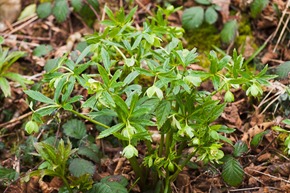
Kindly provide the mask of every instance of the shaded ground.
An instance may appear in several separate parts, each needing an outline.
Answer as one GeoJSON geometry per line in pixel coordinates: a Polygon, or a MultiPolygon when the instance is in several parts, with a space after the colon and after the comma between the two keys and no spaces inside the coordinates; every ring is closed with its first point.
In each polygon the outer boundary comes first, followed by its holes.
{"type": "MultiPolygon", "coordinates": [[[[193,166],[188,168],[180,174],[175,184],[173,185],[175,192],[264,192],[290,192],[290,166],[289,157],[283,151],[283,142],[286,137],[271,130],[273,125],[280,125],[288,129],[285,125],[281,124],[281,120],[289,116],[284,112],[289,109],[289,101],[281,101],[277,97],[289,83],[289,79],[287,78],[275,82],[261,99],[248,99],[241,90],[234,90],[235,101],[226,107],[225,111],[218,121],[237,130],[230,137],[232,141],[242,140],[250,146],[251,139],[260,132],[268,131],[257,148],[253,148],[239,159],[246,173],[243,183],[237,188],[228,187],[223,181],[218,169],[213,165],[201,167],[193,166]]],[[[27,56],[17,61],[10,70],[24,75],[29,79],[38,82],[42,80],[43,68],[47,59],[57,57],[71,51],[82,41],[84,36],[100,29],[98,21],[90,29],[78,14],[72,13],[65,23],[58,24],[52,16],[42,20],[33,15],[25,21],[12,24],[11,28],[0,34],[6,38],[5,45],[14,50],[21,50],[27,52],[27,56]],[[40,44],[52,45],[53,50],[43,57],[33,56],[33,49],[40,44]]],[[[232,52],[233,48],[237,47],[240,51],[244,50],[243,55],[249,59],[263,43],[267,43],[265,47],[252,61],[250,65],[256,64],[258,69],[266,63],[275,71],[276,66],[290,59],[289,38],[289,27],[283,31],[284,22],[280,22],[281,17],[277,17],[273,5],[276,4],[282,15],[287,2],[280,0],[273,0],[258,19],[247,18],[247,24],[240,29],[238,38],[243,35],[243,39],[238,42],[226,45],[219,42],[220,46],[228,53],[232,52]],[[242,30],[250,26],[249,31],[242,30]]],[[[1,95],[0,102],[0,161],[2,166],[15,169],[23,173],[36,167],[34,160],[28,153],[34,148],[26,144],[28,136],[24,131],[24,124],[31,113],[24,94],[21,88],[12,84],[12,96],[6,98],[1,95]]],[[[122,149],[113,145],[106,141],[96,141],[105,155],[98,167],[100,172],[93,177],[98,180],[105,176],[122,174],[133,184],[134,176],[128,162],[118,154],[122,149]]],[[[222,6],[220,21],[216,24],[215,36],[220,30],[222,25],[231,18],[236,18],[241,22],[249,7],[243,4],[244,1],[235,0],[230,3],[226,1],[215,1],[222,6]],[[235,10],[235,14],[229,14],[235,10]]],[[[11,184],[7,187],[0,185],[0,191],[11,192],[49,192],[56,191],[60,185],[59,180],[55,178],[48,183],[41,185],[36,178],[21,187],[18,182],[11,184]]],[[[146,16],[150,15],[158,3],[148,0],[134,2],[140,7],[134,20],[139,26],[146,16]]],[[[199,30],[186,32],[184,43],[189,47],[199,47],[200,42],[192,41],[190,36],[194,36],[199,30]]],[[[181,25],[182,10],[169,17],[172,25],[181,25]]],[[[179,6],[190,7],[194,5],[191,1],[175,1],[174,4],[179,6]]],[[[122,2],[126,10],[134,6],[121,1],[114,5],[115,10],[122,2]]],[[[226,153],[230,153],[234,150],[230,146],[226,146],[222,148],[226,153]]],[[[202,89],[211,90],[211,85],[203,85],[202,89]]],[[[195,67],[206,71],[206,60],[205,65],[201,67],[195,67]]],[[[47,134],[41,133],[34,136],[39,138],[47,134]]],[[[98,17],[102,18],[102,7],[98,13],[98,17]]],[[[43,86],[42,92],[51,92],[43,86]]],[[[206,48],[199,52],[208,52],[206,46],[200,45],[206,48]]],[[[95,126],[87,124],[87,129],[95,126]]],[[[134,191],[139,192],[138,187],[134,187],[134,191]]],[[[23,5],[29,5],[26,1],[23,5]]],[[[95,131],[89,131],[94,135],[95,131]]],[[[142,153],[143,147],[139,147],[142,153]]]]}

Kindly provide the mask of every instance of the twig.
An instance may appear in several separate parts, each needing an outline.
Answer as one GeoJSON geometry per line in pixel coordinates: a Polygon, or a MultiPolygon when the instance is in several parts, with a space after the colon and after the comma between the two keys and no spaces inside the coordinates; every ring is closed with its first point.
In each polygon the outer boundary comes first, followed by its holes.
{"type": "MultiPolygon", "coordinates": [[[[290,15],[287,16],[289,17],[285,20],[287,21],[285,22],[279,37],[275,46],[273,52],[275,52],[278,46],[278,45],[280,42],[285,31],[287,26],[290,19],[290,15]]],[[[287,1],[290,2],[290,0],[287,1]]]]}
{"type": "Polygon", "coordinates": [[[3,43],[19,43],[21,45],[22,44],[27,45],[32,47],[36,47],[40,45],[38,43],[34,43],[21,41],[15,40],[5,39],[5,42],[3,43]]]}
{"type": "Polygon", "coordinates": [[[289,184],[290,184],[290,181],[288,180],[284,180],[286,179],[281,178],[268,174],[264,173],[254,169],[250,169],[250,170],[258,173],[266,176],[280,180],[289,184]]]}
{"type": "MultiPolygon", "coordinates": [[[[241,192],[253,190],[257,190],[261,188],[262,187],[253,187],[249,188],[242,188],[233,190],[229,190],[229,192],[241,192]]],[[[280,190],[280,189],[273,187],[267,187],[270,189],[280,190]]]]}
{"type": "MultiPolygon", "coordinates": [[[[274,33],[273,38],[276,36],[282,23],[284,19],[285,14],[286,15],[288,7],[290,6],[290,0],[288,0],[286,6],[284,10],[283,9],[282,17],[281,17],[275,32],[274,33]]],[[[276,44],[273,50],[273,52],[275,52],[277,48],[279,42],[282,36],[282,32],[281,31],[279,38],[277,39],[279,39],[276,44]]],[[[283,28],[286,28],[284,27],[288,25],[287,24],[286,24],[285,23],[283,28]]],[[[289,17],[286,19],[289,20],[289,17]]]]}
{"type": "Polygon", "coordinates": [[[154,14],[143,5],[143,3],[138,0],[136,0],[136,2],[142,9],[146,11],[149,15],[154,16],[154,14]]]}
{"type": "Polygon", "coordinates": [[[260,155],[261,155],[272,145],[275,140],[276,142],[277,137],[274,137],[274,139],[272,139],[270,143],[268,143],[264,149],[257,155],[254,157],[255,158],[250,161],[250,162],[243,166],[243,167],[247,167],[248,166],[252,163],[256,161],[260,155]]]}
{"type": "Polygon", "coordinates": [[[16,35],[8,35],[7,38],[10,39],[14,37],[16,37],[16,39],[27,39],[34,40],[45,41],[49,41],[52,39],[49,37],[37,37],[22,35],[18,34],[16,35]]]}
{"type": "Polygon", "coordinates": [[[9,32],[3,35],[4,37],[5,38],[11,34],[13,34],[13,33],[18,31],[26,26],[30,24],[39,18],[35,15],[33,18],[32,16],[32,18],[21,25],[15,28],[9,32]]]}
{"type": "Polygon", "coordinates": [[[29,112],[25,114],[11,120],[7,122],[0,124],[0,128],[6,127],[8,125],[12,124],[21,120],[31,115],[32,113],[33,112],[29,112]]]}
{"type": "Polygon", "coordinates": [[[87,4],[94,13],[98,20],[100,20],[100,18],[98,14],[92,5],[90,3],[89,4],[87,0],[83,1],[87,4]]]}
{"type": "Polygon", "coordinates": [[[229,192],[236,192],[243,191],[256,190],[260,189],[260,187],[253,187],[249,188],[244,188],[232,190],[229,190],[229,192]]]}

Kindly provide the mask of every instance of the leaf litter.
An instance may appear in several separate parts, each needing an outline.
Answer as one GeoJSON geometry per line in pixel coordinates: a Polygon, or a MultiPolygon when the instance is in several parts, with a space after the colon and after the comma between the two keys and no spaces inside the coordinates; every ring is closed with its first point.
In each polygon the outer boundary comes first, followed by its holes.
{"type": "MultiPolygon", "coordinates": [[[[179,175],[176,182],[173,186],[173,191],[186,193],[193,192],[223,192],[228,191],[233,192],[237,191],[252,192],[290,192],[290,182],[288,181],[290,174],[289,158],[284,155],[280,147],[281,143],[274,132],[270,132],[264,136],[257,148],[240,159],[246,173],[243,183],[240,187],[234,189],[226,186],[218,173],[213,172],[212,167],[187,168],[179,175]],[[271,146],[267,146],[270,142],[271,146]]],[[[84,35],[91,32],[79,19],[72,16],[65,22],[57,25],[51,16],[47,20],[33,19],[15,25],[13,29],[6,30],[4,34],[8,39],[6,45],[16,50],[25,50],[29,55],[20,60],[18,66],[22,66],[34,74],[40,73],[43,69],[46,59],[62,56],[65,53],[72,50],[82,39],[84,35]],[[35,47],[45,44],[50,44],[53,49],[50,54],[43,57],[33,57],[32,53],[35,47]]],[[[248,101],[243,98],[241,91],[237,90],[235,94],[237,101],[227,106],[219,122],[237,130],[231,137],[233,143],[241,139],[250,147],[251,141],[258,134],[267,130],[271,130],[271,126],[278,124],[269,120],[273,117],[270,110],[260,113],[260,109],[250,105],[248,101]]],[[[11,148],[11,142],[22,144],[27,137],[23,131],[22,125],[29,114],[29,110],[22,92],[17,86],[12,87],[12,98],[0,100],[0,123],[5,129],[1,130],[0,141],[5,144],[7,148],[11,148]]],[[[136,179],[128,161],[120,156],[120,147],[114,147],[110,144],[101,144],[106,142],[100,142],[100,146],[107,157],[102,158],[100,165],[96,166],[100,172],[97,173],[95,178],[99,180],[110,175],[124,175],[132,185],[136,179]]],[[[47,181],[43,181],[34,176],[28,183],[21,184],[19,180],[5,188],[5,192],[18,193],[18,192],[29,193],[41,191],[48,192],[58,191],[62,185],[62,181],[57,178],[53,178],[47,181]]],[[[282,61],[289,61],[289,42],[285,39],[280,39],[280,44],[276,45],[274,40],[278,40],[278,33],[269,44],[257,58],[263,65],[267,63],[274,68],[282,61]]],[[[253,21],[256,28],[254,31],[256,42],[262,42],[278,27],[279,21],[275,16],[275,10],[269,5],[262,13],[261,17],[253,21]]],[[[236,0],[232,2],[225,0],[214,0],[213,2],[221,7],[220,12],[223,24],[231,17],[229,12],[231,3],[241,10],[246,9],[245,1],[236,0]]],[[[1,165],[9,168],[17,166],[17,160],[12,159],[13,153],[1,150],[1,154],[0,159],[1,165]]],[[[137,1],[140,7],[137,24],[142,20],[148,7],[152,6],[152,1],[137,1]]],[[[278,9],[283,11],[287,9],[285,1],[279,0],[274,0],[270,3],[277,5],[278,9]]],[[[180,25],[181,18],[178,14],[170,17],[170,21],[175,25],[180,25]]],[[[33,166],[27,165],[23,168],[18,168],[19,170],[24,171],[33,166]]],[[[136,192],[140,192],[139,186],[133,186],[132,190],[136,192]]],[[[203,71],[204,68],[193,65],[192,68],[203,71]]],[[[183,3],[188,6],[193,6],[191,1],[187,1],[183,3]]],[[[250,43],[245,42],[247,50],[251,50],[250,43]]],[[[41,77],[34,77],[36,82],[41,80],[41,77]]],[[[183,5],[178,0],[177,5],[183,5]]],[[[19,74],[26,74],[18,70],[19,74]]],[[[204,89],[209,89],[207,84],[204,89]]],[[[145,147],[139,147],[140,151],[145,147]]],[[[33,76],[31,73],[26,76],[33,76]]]]}

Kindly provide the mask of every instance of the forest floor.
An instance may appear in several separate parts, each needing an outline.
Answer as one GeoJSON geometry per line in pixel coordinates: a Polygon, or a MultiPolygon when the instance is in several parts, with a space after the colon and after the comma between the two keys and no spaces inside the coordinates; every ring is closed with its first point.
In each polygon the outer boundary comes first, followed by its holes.
{"type": "MultiPolygon", "coordinates": [[[[265,94],[257,99],[246,97],[245,92],[238,89],[234,91],[235,101],[226,107],[218,122],[237,130],[230,136],[233,141],[243,140],[250,148],[251,141],[255,135],[264,132],[257,147],[250,149],[245,155],[240,157],[239,160],[245,171],[244,182],[238,187],[234,188],[229,186],[223,181],[219,172],[214,170],[214,166],[206,166],[194,168],[187,167],[179,176],[172,186],[174,191],[183,193],[198,192],[254,192],[258,193],[269,192],[290,192],[290,161],[283,143],[287,136],[278,133],[270,128],[277,125],[289,130],[289,126],[280,123],[283,119],[290,118],[290,104],[289,95],[284,101],[281,97],[290,83],[288,75],[286,78],[273,80],[271,86],[265,89],[265,94]]],[[[235,47],[248,59],[256,54],[249,64],[254,70],[254,63],[257,69],[261,69],[265,64],[269,64],[269,69],[273,71],[281,64],[290,60],[290,26],[288,22],[290,17],[289,8],[289,1],[277,0],[272,0],[257,19],[246,17],[249,7],[243,0],[215,0],[214,3],[221,5],[220,17],[215,26],[216,31],[211,35],[218,36],[224,23],[232,19],[237,19],[240,28],[237,32],[237,40],[228,44],[222,43],[218,38],[216,46],[230,54],[235,47]],[[278,17],[276,8],[280,11],[278,17]]],[[[30,16],[24,21],[12,23],[6,31],[0,33],[5,39],[4,45],[13,50],[19,50],[27,52],[26,56],[20,59],[9,70],[23,75],[36,83],[41,81],[45,64],[48,59],[59,57],[65,53],[74,50],[78,44],[84,40],[84,36],[100,29],[99,22],[95,22],[90,28],[78,14],[72,12],[65,22],[57,23],[52,15],[45,19],[39,19],[35,14],[30,16]],[[33,50],[40,45],[51,45],[50,51],[46,55],[36,56],[33,50]]],[[[33,151],[33,147],[27,145],[28,135],[24,130],[24,125],[32,114],[27,101],[27,97],[20,86],[12,84],[11,97],[5,97],[0,94],[0,162],[3,167],[13,168],[23,176],[26,171],[37,167],[29,153],[33,151]]],[[[128,162],[118,153],[123,149],[114,146],[105,141],[106,146],[101,149],[106,156],[99,167],[101,171],[95,178],[100,179],[111,174],[122,174],[133,181],[132,170],[128,162]]],[[[156,5],[165,6],[152,0],[137,0],[130,5],[124,1],[117,1],[113,8],[117,10],[123,5],[126,11],[135,5],[139,7],[134,17],[137,26],[149,15],[153,16],[156,5]]],[[[214,47],[206,39],[207,34],[199,29],[185,31],[184,42],[185,48],[197,47],[199,53],[205,54],[214,47]],[[193,38],[197,34],[205,41],[199,42],[193,38]]],[[[37,181],[33,179],[28,183],[22,186],[19,180],[11,184],[6,182],[1,185],[0,178],[0,192],[12,193],[25,192],[46,192],[44,187],[42,191],[37,181]]],[[[183,8],[169,18],[171,25],[182,26],[182,14],[183,8]]],[[[176,6],[191,7],[195,5],[194,1],[177,1],[172,2],[176,6]]],[[[51,188],[51,193],[59,188],[57,184],[47,183],[46,188],[51,188]]],[[[230,154],[233,150],[231,146],[226,146],[222,149],[230,154]]],[[[39,133],[34,136],[38,139],[49,134],[39,133]]],[[[22,5],[23,9],[34,1],[26,1],[22,5]]],[[[207,65],[205,60],[205,65],[196,68],[207,71],[207,65]]],[[[202,89],[209,90],[212,85],[202,85],[202,89]]],[[[98,18],[102,18],[103,13],[101,8],[97,14],[98,18]]],[[[138,192],[138,188],[133,188],[133,191],[138,192]]],[[[88,128],[94,126],[87,124],[88,128]]],[[[207,25],[201,29],[207,29],[207,25]]]]}

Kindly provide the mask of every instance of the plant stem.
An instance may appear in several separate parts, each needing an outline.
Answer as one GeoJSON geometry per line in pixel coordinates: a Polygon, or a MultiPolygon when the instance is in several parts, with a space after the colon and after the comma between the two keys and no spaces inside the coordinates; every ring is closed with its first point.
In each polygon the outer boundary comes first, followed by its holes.
{"type": "Polygon", "coordinates": [[[97,125],[104,127],[104,128],[109,129],[110,127],[104,124],[94,120],[89,117],[78,112],[74,110],[67,110],[69,111],[84,119],[85,119],[97,125]]]}
{"type": "Polygon", "coordinates": [[[144,188],[145,183],[146,175],[144,175],[140,166],[138,162],[136,157],[133,157],[129,159],[130,165],[131,165],[136,176],[136,178],[140,180],[140,183],[139,183],[141,187],[141,189],[144,188]]]}
{"type": "Polygon", "coordinates": [[[148,150],[148,154],[152,154],[152,146],[150,141],[149,140],[145,140],[145,143],[148,150]]]}
{"type": "Polygon", "coordinates": [[[173,140],[172,142],[172,137],[173,133],[171,129],[170,129],[167,135],[166,136],[166,141],[165,146],[166,150],[165,155],[167,159],[171,151],[170,148],[172,144],[173,140]]]}
{"type": "Polygon", "coordinates": [[[183,141],[178,148],[177,152],[177,156],[179,156],[183,153],[182,152],[186,146],[187,144],[187,142],[185,141],[183,141]]]}
{"type": "Polygon", "coordinates": [[[61,178],[63,181],[65,185],[70,193],[73,193],[72,189],[71,189],[69,184],[65,177],[63,176],[61,176],[61,178]]]}
{"type": "Polygon", "coordinates": [[[195,151],[194,151],[191,153],[190,154],[186,159],[181,165],[180,168],[180,170],[176,170],[174,174],[170,176],[170,181],[174,181],[177,177],[180,172],[182,171],[185,166],[195,154],[197,152],[195,151]]]}
{"type": "Polygon", "coordinates": [[[161,137],[159,149],[158,156],[161,157],[163,153],[164,139],[164,135],[165,134],[161,133],[161,137]]]}
{"type": "Polygon", "coordinates": [[[170,193],[171,191],[170,182],[169,171],[167,170],[166,172],[165,185],[164,193],[170,193]]]}

